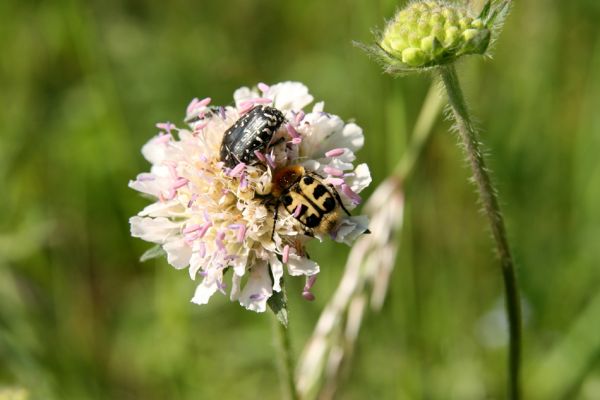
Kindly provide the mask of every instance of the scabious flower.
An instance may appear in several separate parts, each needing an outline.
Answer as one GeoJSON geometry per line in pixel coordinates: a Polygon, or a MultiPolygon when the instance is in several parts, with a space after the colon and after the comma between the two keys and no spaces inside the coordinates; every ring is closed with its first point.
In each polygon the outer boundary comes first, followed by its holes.
{"type": "MultiPolygon", "coordinates": [[[[344,206],[350,211],[361,202],[359,194],[372,180],[366,164],[353,165],[356,151],[362,147],[364,139],[362,129],[354,123],[346,123],[337,116],[324,112],[322,102],[315,104],[309,112],[302,110],[314,100],[304,85],[296,82],[285,82],[270,86],[260,83],[256,89],[241,88],[234,92],[235,106],[210,107],[210,98],[194,99],[188,106],[186,116],[187,128],[178,128],[170,123],[156,124],[161,132],[142,147],[142,154],[152,165],[150,172],[141,174],[129,183],[129,187],[152,197],[156,201],[130,219],[132,236],[161,245],[171,266],[179,269],[188,268],[191,279],[201,279],[192,300],[196,304],[206,304],[215,292],[221,292],[248,309],[259,312],[265,311],[267,301],[273,293],[281,291],[281,281],[285,266],[289,275],[307,277],[304,298],[312,298],[310,290],[320,266],[308,257],[304,246],[312,237],[305,235],[305,229],[299,221],[272,201],[266,201],[271,191],[273,173],[282,167],[299,165],[319,175],[336,190],[344,206]],[[275,134],[267,151],[255,153],[259,163],[240,163],[229,169],[220,158],[220,149],[224,134],[240,118],[258,105],[269,105],[281,111],[286,119],[275,134]],[[280,211],[275,219],[275,208],[280,211]]],[[[350,217],[344,216],[329,234],[333,240],[349,244],[368,228],[365,216],[350,217]]],[[[323,234],[314,234],[321,241],[323,234]]]]}
{"type": "Polygon", "coordinates": [[[382,34],[378,37],[376,46],[361,46],[382,63],[388,73],[402,73],[421,70],[451,63],[464,55],[486,54],[494,35],[502,24],[510,6],[510,0],[489,0],[479,13],[475,14],[464,5],[442,0],[413,1],[395,15],[387,24],[382,34]]]}

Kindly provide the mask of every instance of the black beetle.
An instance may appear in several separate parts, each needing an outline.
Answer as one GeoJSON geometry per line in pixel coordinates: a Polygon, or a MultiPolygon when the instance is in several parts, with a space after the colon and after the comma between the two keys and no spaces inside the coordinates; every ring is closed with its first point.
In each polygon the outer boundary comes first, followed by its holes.
{"type": "Polygon", "coordinates": [[[239,119],[224,134],[220,150],[220,159],[224,162],[226,167],[232,168],[240,162],[247,164],[253,164],[258,160],[255,151],[262,151],[268,146],[275,134],[285,120],[283,113],[274,107],[258,105],[239,119]]]}

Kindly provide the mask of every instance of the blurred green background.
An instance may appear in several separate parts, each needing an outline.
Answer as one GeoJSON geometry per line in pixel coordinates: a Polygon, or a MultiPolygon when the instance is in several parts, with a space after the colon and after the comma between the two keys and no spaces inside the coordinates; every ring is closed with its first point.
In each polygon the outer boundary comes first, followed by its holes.
{"type": "MultiPolygon", "coordinates": [[[[189,302],[196,284],[160,259],[142,264],[137,259],[150,245],[129,235],[128,219],[148,203],[127,187],[128,180],[149,167],[139,148],[156,132],[156,121],[181,121],[186,106],[193,97],[211,96],[216,104],[230,104],[233,91],[240,86],[291,80],[304,81],[317,100],[326,100],[326,110],[356,121],[365,129],[366,144],[359,161],[369,162],[376,186],[400,157],[431,80],[425,75],[392,79],[351,44],[351,40],[371,41],[370,30],[389,18],[399,4],[391,1],[316,0],[163,2],[58,0],[54,1],[0,1],[0,287],[0,397],[7,398],[6,388],[26,389],[32,399],[280,399],[269,315],[249,312],[218,294],[202,308],[189,302]]],[[[523,382],[531,399],[600,399],[600,1],[531,0],[516,3],[491,61],[474,58],[462,62],[458,70],[490,155],[489,161],[499,188],[520,277],[525,313],[523,382]]],[[[353,364],[337,395],[344,399],[499,399],[504,398],[506,343],[502,306],[502,284],[492,244],[462,157],[447,121],[441,118],[407,189],[407,212],[401,252],[383,311],[366,317],[353,364]]],[[[297,355],[340,278],[347,247],[327,242],[313,247],[311,255],[323,266],[312,303],[301,300],[301,280],[290,281],[292,340],[297,355]]]]}

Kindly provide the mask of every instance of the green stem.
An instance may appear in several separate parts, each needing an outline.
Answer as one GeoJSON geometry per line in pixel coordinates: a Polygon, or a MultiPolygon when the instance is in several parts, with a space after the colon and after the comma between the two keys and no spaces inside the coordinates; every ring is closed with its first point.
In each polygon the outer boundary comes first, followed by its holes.
{"type": "MultiPolygon", "coordinates": [[[[298,393],[295,385],[294,374],[294,367],[293,363],[289,327],[283,324],[274,313],[273,320],[274,328],[277,341],[278,369],[284,397],[293,400],[298,400],[298,393]]],[[[282,291],[285,307],[287,308],[286,290],[282,279],[282,291]]]]}
{"type": "Polygon", "coordinates": [[[521,325],[520,302],[517,282],[513,260],[511,256],[504,223],[498,202],[496,191],[492,185],[480,146],[479,139],[471,121],[454,66],[452,64],[438,68],[440,73],[456,123],[461,141],[472,169],[474,178],[484,210],[489,222],[500,260],[504,284],[510,337],[509,370],[509,398],[515,400],[520,399],[520,381],[521,325]]]}
{"type": "Polygon", "coordinates": [[[402,157],[391,174],[398,176],[402,182],[407,179],[411,174],[419,157],[433,130],[433,127],[439,116],[444,100],[438,95],[436,87],[432,84],[426,96],[422,107],[416,122],[407,148],[402,157]]]}

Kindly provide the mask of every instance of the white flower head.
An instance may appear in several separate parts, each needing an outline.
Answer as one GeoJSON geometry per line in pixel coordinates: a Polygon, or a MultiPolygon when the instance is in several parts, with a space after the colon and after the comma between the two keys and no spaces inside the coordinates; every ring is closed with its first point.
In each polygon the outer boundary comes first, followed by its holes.
{"type": "Polygon", "coordinates": [[[188,107],[185,120],[189,128],[178,128],[170,123],[156,124],[161,132],[142,147],[142,154],[152,165],[150,172],[140,174],[129,183],[130,187],[157,200],[130,219],[132,236],[160,245],[167,255],[167,262],[177,269],[188,268],[191,278],[201,280],[192,299],[196,304],[206,304],[214,293],[227,294],[246,308],[258,312],[265,311],[267,301],[273,293],[281,291],[280,281],[284,271],[293,276],[303,275],[313,283],[320,266],[306,255],[305,244],[313,237],[323,240],[327,235],[339,242],[349,243],[366,230],[367,217],[351,217],[345,213],[361,203],[359,193],[372,181],[366,164],[354,166],[355,152],[362,147],[364,138],[360,127],[323,111],[323,103],[317,103],[309,113],[302,110],[314,100],[304,85],[296,82],[284,82],[270,86],[260,83],[256,89],[240,88],[234,94],[235,106],[210,107],[210,98],[193,100],[188,107]],[[221,158],[221,145],[226,131],[245,115],[259,105],[266,105],[278,109],[285,118],[266,147],[255,152],[256,162],[238,163],[231,168],[221,158]],[[326,229],[309,229],[299,216],[302,207],[291,213],[281,204],[282,194],[289,194],[286,188],[277,190],[276,175],[287,168],[295,168],[318,179],[336,199],[335,212],[322,213],[327,221],[326,229]]]}

